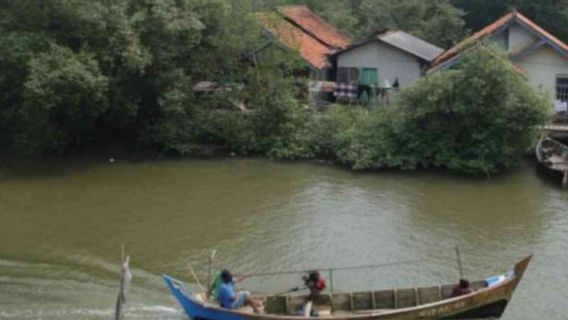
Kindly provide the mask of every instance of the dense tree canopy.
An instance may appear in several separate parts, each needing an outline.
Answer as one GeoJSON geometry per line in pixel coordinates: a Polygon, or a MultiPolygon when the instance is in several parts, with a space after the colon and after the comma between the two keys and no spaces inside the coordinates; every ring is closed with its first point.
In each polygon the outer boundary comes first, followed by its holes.
{"type": "MultiPolygon", "coordinates": [[[[92,143],[106,143],[112,140],[141,141],[163,145],[176,132],[182,131],[194,138],[197,133],[195,115],[211,108],[206,102],[193,100],[191,85],[201,80],[215,81],[221,84],[252,82],[250,76],[263,77],[263,72],[269,72],[272,78],[286,77],[284,68],[293,58],[275,55],[255,65],[253,55],[261,43],[261,29],[254,21],[251,2],[219,0],[130,0],[126,1],[88,0],[58,0],[46,1],[24,0],[8,0],[0,2],[0,91],[0,129],[2,146],[10,146],[25,152],[35,153],[48,150],[59,151],[92,143]]],[[[244,98],[254,86],[245,86],[237,100],[244,98]]]]}
{"type": "Polygon", "coordinates": [[[402,29],[446,48],[463,38],[468,29],[476,29],[513,6],[517,6],[552,32],[561,36],[568,34],[565,16],[567,7],[564,1],[540,0],[466,1],[452,0],[125,0],[5,0],[0,3],[0,149],[32,154],[59,152],[117,143],[191,155],[217,145],[240,154],[257,154],[286,159],[308,158],[318,156],[332,158],[358,169],[389,167],[409,168],[435,166],[470,172],[492,172],[515,163],[531,138],[531,128],[545,119],[546,100],[534,92],[520,76],[511,71],[504,59],[490,59],[482,52],[472,55],[459,70],[427,77],[401,93],[401,99],[395,108],[379,111],[339,108],[329,114],[317,114],[305,107],[306,89],[304,80],[295,76],[306,67],[297,56],[278,45],[270,45],[269,38],[255,21],[255,10],[266,10],[282,4],[306,4],[326,19],[358,39],[387,28],[402,29]],[[216,88],[208,93],[195,94],[192,86],[201,81],[215,82],[216,88]]]}

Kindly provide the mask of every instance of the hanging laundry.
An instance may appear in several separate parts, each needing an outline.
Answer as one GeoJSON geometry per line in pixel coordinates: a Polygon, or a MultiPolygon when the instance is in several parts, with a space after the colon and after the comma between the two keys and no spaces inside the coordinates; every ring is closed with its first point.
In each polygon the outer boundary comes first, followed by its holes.
{"type": "Polygon", "coordinates": [[[343,98],[348,99],[356,99],[358,96],[358,87],[356,84],[342,83],[338,83],[335,92],[335,96],[339,99],[343,98]]]}
{"type": "Polygon", "coordinates": [[[336,88],[336,84],[335,82],[327,81],[310,81],[308,85],[309,89],[309,91],[313,93],[317,93],[322,92],[331,93],[335,92],[336,88]]]}
{"type": "Polygon", "coordinates": [[[554,104],[555,110],[557,114],[566,114],[568,111],[568,101],[566,101],[556,100],[554,104]]]}

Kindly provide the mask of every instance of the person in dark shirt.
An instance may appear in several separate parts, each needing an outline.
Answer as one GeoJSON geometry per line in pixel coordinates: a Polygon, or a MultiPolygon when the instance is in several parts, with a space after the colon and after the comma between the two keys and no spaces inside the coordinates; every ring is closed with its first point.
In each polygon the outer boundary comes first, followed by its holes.
{"type": "Polygon", "coordinates": [[[310,291],[310,296],[314,296],[318,294],[326,288],[326,283],[325,278],[318,272],[320,271],[312,271],[308,273],[308,275],[303,277],[304,282],[306,286],[310,291]]]}
{"type": "Polygon", "coordinates": [[[310,271],[307,275],[302,278],[306,287],[309,289],[310,293],[307,298],[307,300],[302,309],[302,315],[309,317],[317,317],[319,313],[315,305],[314,305],[317,299],[317,297],[326,287],[326,281],[324,277],[317,271],[310,271]]]}
{"type": "Polygon", "coordinates": [[[456,297],[466,295],[471,293],[474,291],[470,286],[470,284],[468,280],[464,279],[460,279],[459,284],[454,287],[452,293],[451,297],[456,297]]]}

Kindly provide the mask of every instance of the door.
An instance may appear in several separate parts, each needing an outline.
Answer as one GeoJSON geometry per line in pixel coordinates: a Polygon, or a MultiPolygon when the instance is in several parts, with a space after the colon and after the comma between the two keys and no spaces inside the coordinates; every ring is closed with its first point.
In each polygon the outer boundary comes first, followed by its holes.
{"type": "Polygon", "coordinates": [[[363,68],[361,73],[360,76],[360,84],[365,85],[374,86],[378,84],[378,72],[377,68],[363,68]]]}

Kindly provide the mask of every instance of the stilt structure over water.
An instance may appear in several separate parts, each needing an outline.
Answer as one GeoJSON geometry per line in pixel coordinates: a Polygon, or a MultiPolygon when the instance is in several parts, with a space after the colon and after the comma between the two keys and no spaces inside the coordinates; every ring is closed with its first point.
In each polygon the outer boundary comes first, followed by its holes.
{"type": "Polygon", "coordinates": [[[568,187],[568,146],[556,140],[551,138],[545,134],[543,134],[535,150],[537,160],[543,167],[554,173],[558,173],[562,175],[562,187],[568,187]]]}

